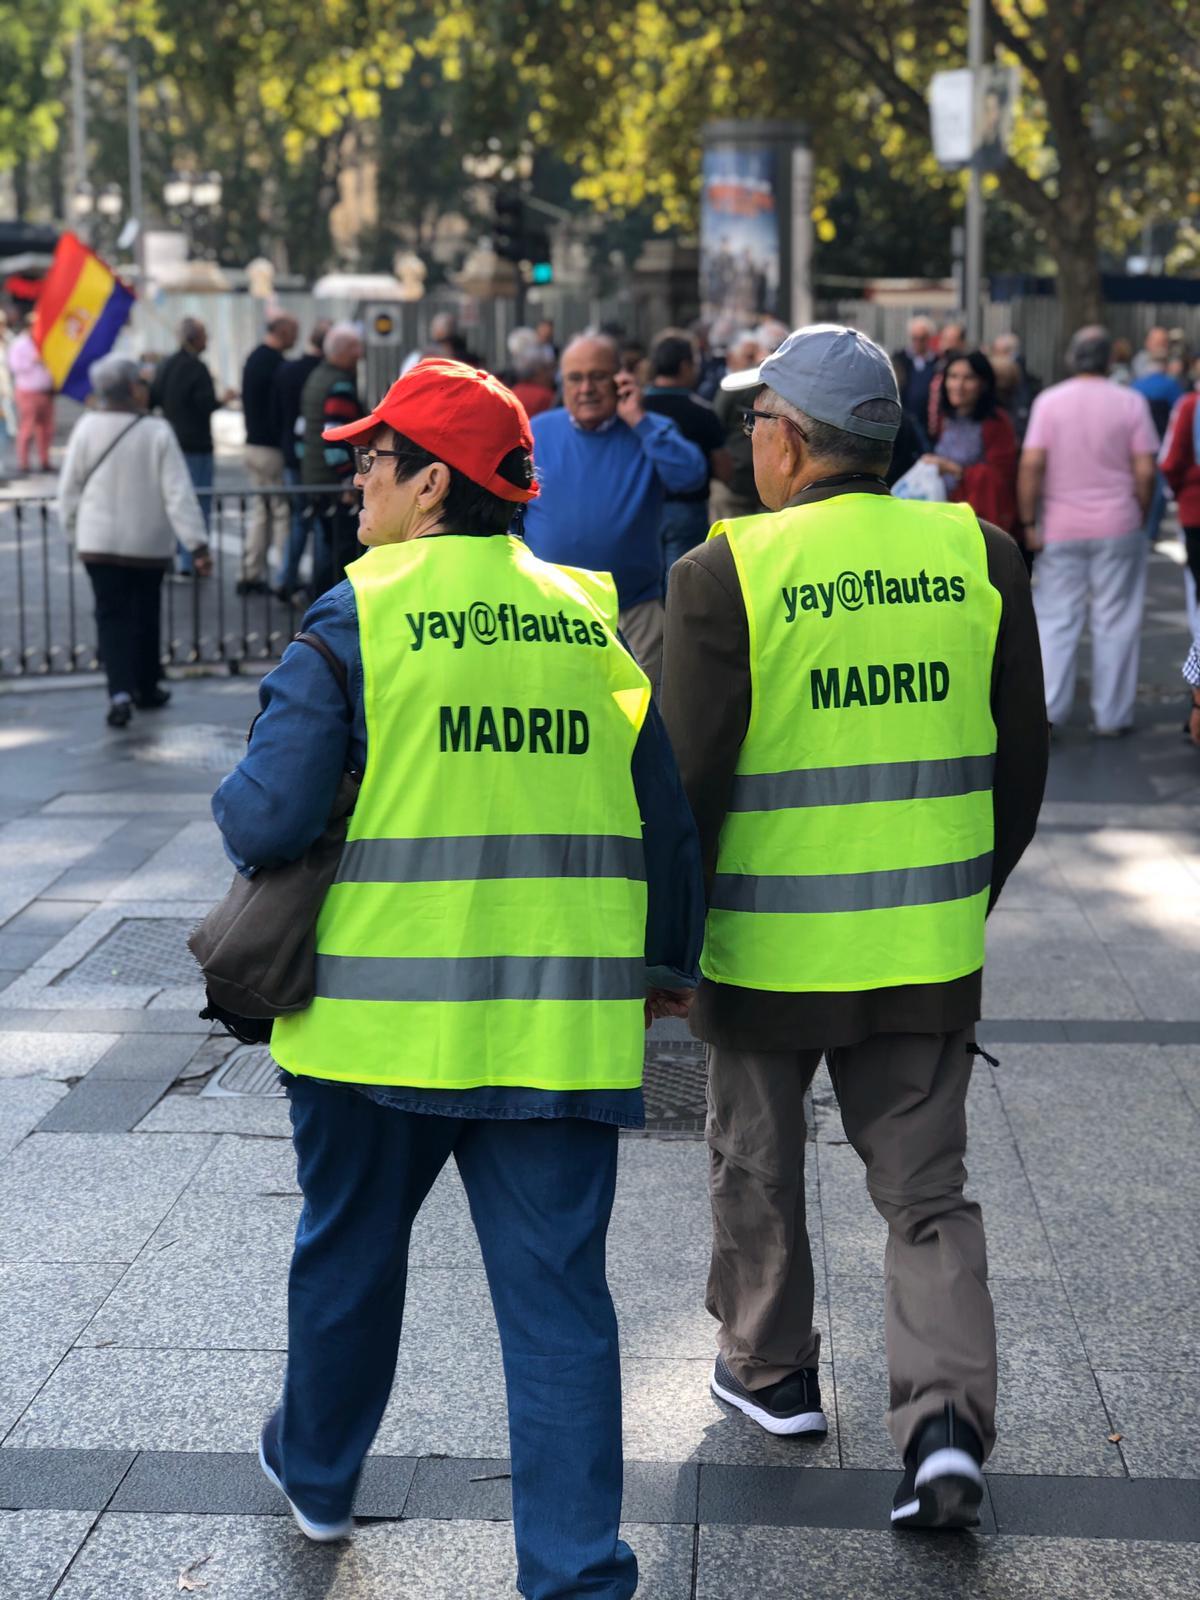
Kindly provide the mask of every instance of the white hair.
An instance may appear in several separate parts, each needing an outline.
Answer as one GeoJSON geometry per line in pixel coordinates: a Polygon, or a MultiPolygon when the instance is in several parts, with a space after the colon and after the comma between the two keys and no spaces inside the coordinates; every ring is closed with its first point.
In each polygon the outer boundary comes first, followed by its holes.
{"type": "Polygon", "coordinates": [[[130,405],[133,401],[135,386],[142,381],[141,372],[137,362],[127,357],[111,353],[92,362],[88,370],[89,382],[101,405],[110,406],[130,405]]]}

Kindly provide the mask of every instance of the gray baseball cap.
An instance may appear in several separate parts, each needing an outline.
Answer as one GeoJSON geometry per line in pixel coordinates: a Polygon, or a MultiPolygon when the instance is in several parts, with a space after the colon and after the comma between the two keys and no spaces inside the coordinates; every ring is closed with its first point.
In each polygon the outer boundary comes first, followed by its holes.
{"type": "Polygon", "coordinates": [[[809,416],[845,432],[880,441],[893,442],[900,425],[899,394],[895,375],[886,352],[861,332],[834,324],[817,324],[796,329],[758,367],[726,376],[721,383],[722,390],[735,391],[764,384],[809,416]],[[888,400],[897,406],[895,423],[868,420],[853,414],[864,402],[888,400]]]}

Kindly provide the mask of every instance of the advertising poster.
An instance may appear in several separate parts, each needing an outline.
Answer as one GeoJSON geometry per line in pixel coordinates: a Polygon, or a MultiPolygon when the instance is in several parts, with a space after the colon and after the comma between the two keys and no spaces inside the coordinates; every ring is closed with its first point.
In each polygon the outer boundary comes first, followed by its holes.
{"type": "Polygon", "coordinates": [[[740,325],[756,321],[762,315],[780,316],[781,245],[776,183],[777,148],[769,145],[726,145],[711,144],[703,152],[701,230],[701,295],[704,316],[713,320],[728,318],[740,325]]]}

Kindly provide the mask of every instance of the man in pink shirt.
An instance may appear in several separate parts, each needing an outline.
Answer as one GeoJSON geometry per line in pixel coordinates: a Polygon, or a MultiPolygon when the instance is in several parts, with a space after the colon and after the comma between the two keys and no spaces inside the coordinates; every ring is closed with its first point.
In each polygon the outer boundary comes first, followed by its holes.
{"type": "Polygon", "coordinates": [[[1040,551],[1036,564],[1034,599],[1043,659],[1048,719],[1053,726],[1067,720],[1074,698],[1077,649],[1085,621],[1090,621],[1093,647],[1091,698],[1094,733],[1111,738],[1131,729],[1137,681],[1148,545],[1143,526],[1154,491],[1158,438],[1148,404],[1141,393],[1107,382],[1112,346],[1107,330],[1093,325],[1076,332],[1067,355],[1073,377],[1042,392],[1034,401],[1020,464],[1018,498],[1028,549],[1040,551]]]}
{"type": "Polygon", "coordinates": [[[14,399],[17,415],[17,454],[19,470],[28,473],[32,446],[36,439],[42,471],[50,471],[50,448],[54,431],[54,386],[52,376],[41,360],[40,353],[27,323],[25,330],[13,340],[8,350],[8,362],[13,380],[14,399]]]}

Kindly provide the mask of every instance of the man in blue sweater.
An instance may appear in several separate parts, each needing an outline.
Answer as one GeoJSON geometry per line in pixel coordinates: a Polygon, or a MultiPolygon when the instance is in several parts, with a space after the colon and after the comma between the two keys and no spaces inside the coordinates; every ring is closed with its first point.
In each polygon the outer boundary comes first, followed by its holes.
{"type": "Polygon", "coordinates": [[[620,371],[616,343],[608,337],[584,335],[572,342],[563,353],[561,368],[565,407],[544,412],[531,420],[541,494],[525,508],[524,529],[527,545],[543,560],[611,573],[618,589],[621,633],[656,689],[661,675],[664,610],[662,599],[662,556],[659,531],[664,495],[698,489],[707,483],[708,465],[703,451],[684,438],[670,418],[646,413],[634,375],[620,371]]]}

